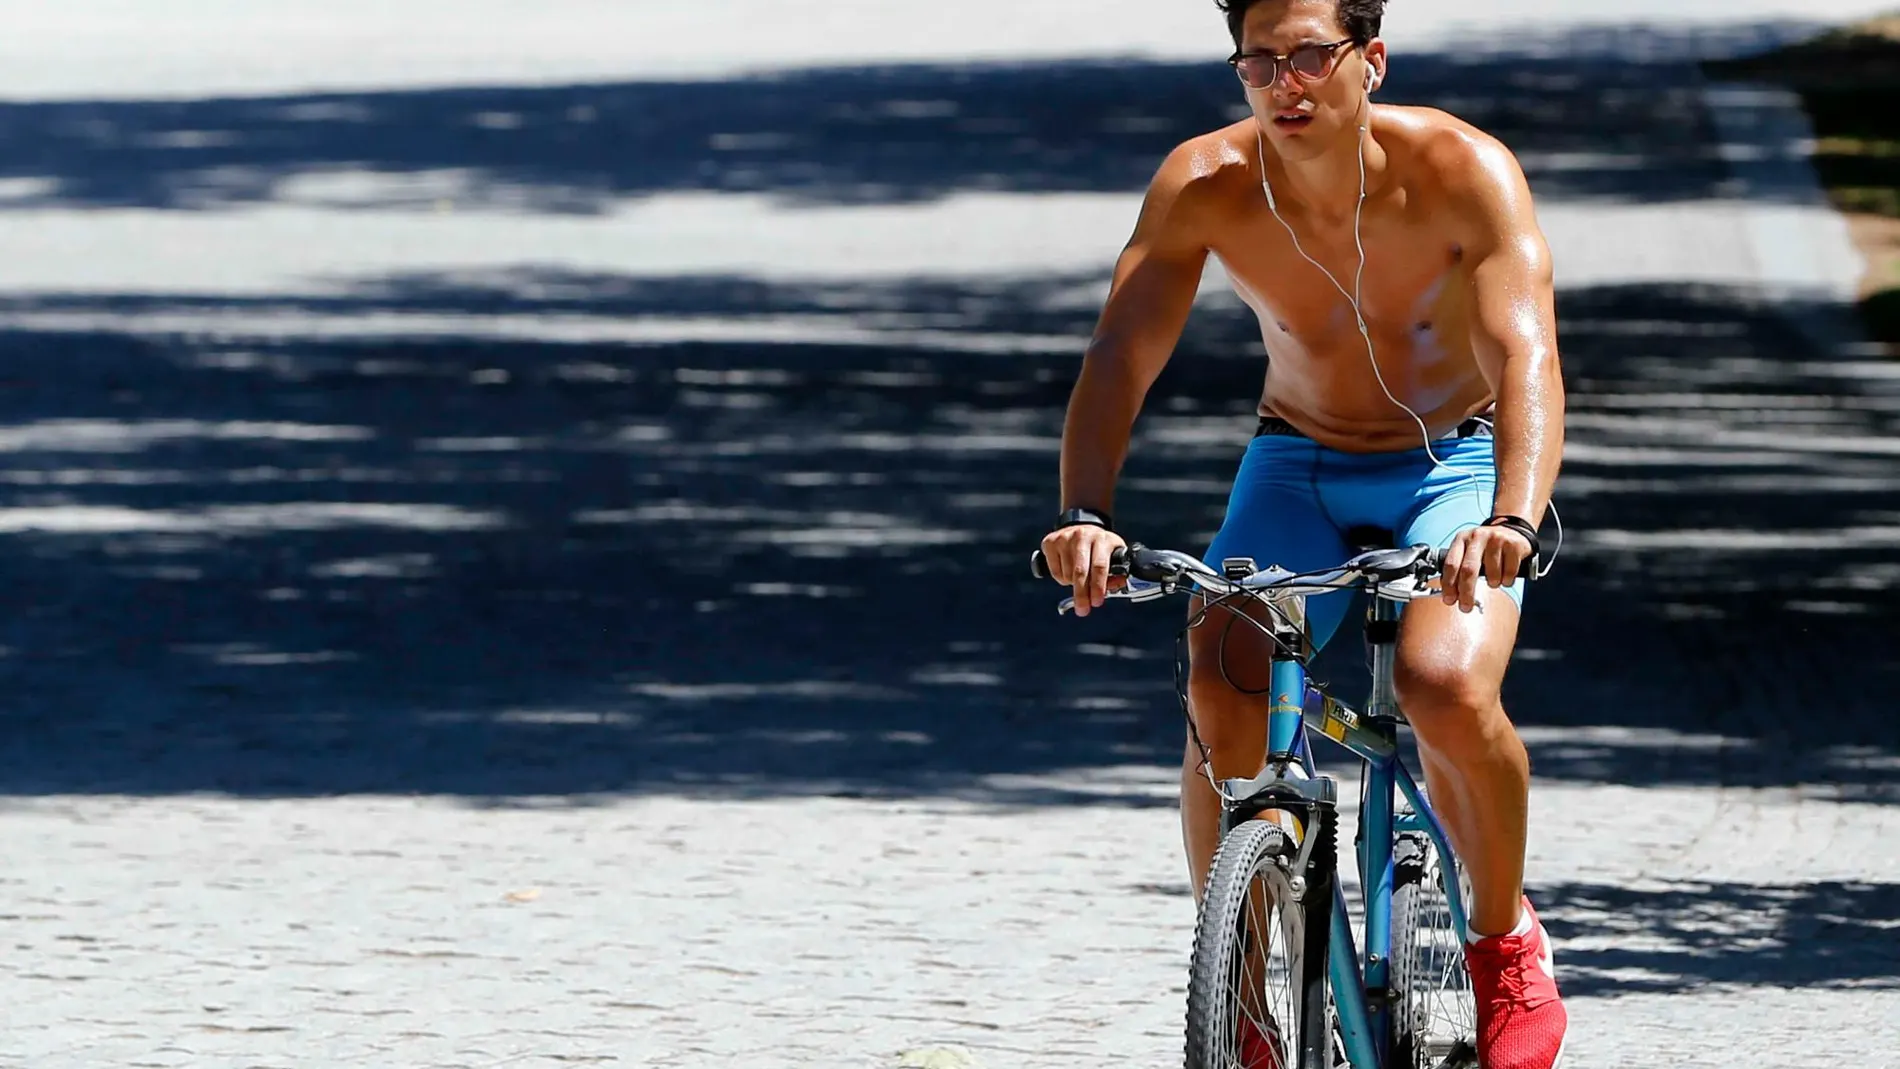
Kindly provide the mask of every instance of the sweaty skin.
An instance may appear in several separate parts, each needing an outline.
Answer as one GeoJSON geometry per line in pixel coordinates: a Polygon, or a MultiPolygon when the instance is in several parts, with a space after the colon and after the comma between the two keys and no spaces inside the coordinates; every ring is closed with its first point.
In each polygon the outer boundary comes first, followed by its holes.
{"type": "MultiPolygon", "coordinates": [[[[1114,486],[1141,403],[1178,341],[1208,255],[1220,258],[1240,295],[1258,312],[1269,363],[1260,405],[1333,449],[1369,453],[1417,447],[1419,426],[1381,390],[1372,357],[1394,396],[1418,412],[1434,435],[1496,403],[1497,512],[1541,523],[1561,459],[1563,390],[1556,356],[1551,262],[1523,175],[1512,154],[1490,136],[1441,111],[1372,105],[1369,88],[1384,77],[1387,49],[1378,39],[1339,50],[1328,76],[1308,82],[1283,71],[1272,87],[1245,90],[1252,117],[1177,146],[1152,181],[1133,235],[1116,264],[1111,289],[1072,396],[1062,452],[1063,506],[1112,511],[1114,486]],[[1358,283],[1374,352],[1369,355],[1346,296],[1296,249],[1289,225],[1305,250],[1350,292],[1358,283]],[[1272,186],[1282,225],[1268,208],[1262,179],[1272,186]]],[[[1247,11],[1240,49],[1276,53],[1343,38],[1333,0],[1270,0],[1247,11]]],[[[1523,538],[1496,527],[1461,535],[1448,551],[1446,602],[1473,609],[1483,582],[1506,583],[1530,548],[1523,538]]],[[[1102,603],[1112,539],[1063,535],[1044,547],[1057,574],[1073,580],[1081,612],[1102,603]]]]}
{"type": "MultiPolygon", "coordinates": [[[[1361,302],[1374,352],[1370,356],[1346,296],[1300,254],[1285,227],[1270,213],[1261,184],[1261,159],[1254,118],[1188,141],[1170,154],[1153,180],[1133,237],[1116,265],[1112,286],[1075,391],[1063,452],[1062,494],[1065,505],[1112,510],[1114,484],[1139,404],[1173,352],[1209,254],[1219,259],[1238,295],[1256,312],[1269,356],[1259,410],[1286,420],[1324,446],[1354,454],[1418,449],[1421,429],[1380,387],[1371,356],[1392,395],[1416,411],[1434,436],[1495,405],[1499,470],[1496,510],[1540,523],[1560,461],[1562,388],[1556,356],[1551,262],[1522,173],[1509,150],[1475,128],[1434,109],[1380,106],[1369,109],[1366,198],[1360,228],[1365,257],[1361,302]]],[[[1350,292],[1359,266],[1352,219],[1359,184],[1356,161],[1324,195],[1329,207],[1315,207],[1296,194],[1297,184],[1269,154],[1268,166],[1280,215],[1299,234],[1300,245],[1350,292]]]]}
{"type": "MultiPolygon", "coordinates": [[[[1268,362],[1258,410],[1284,419],[1325,447],[1356,454],[1419,449],[1421,429],[1381,388],[1372,358],[1392,395],[1416,411],[1433,437],[1494,408],[1497,479],[1494,512],[1541,523],[1561,459],[1563,392],[1555,341],[1552,265],[1522,171],[1511,153],[1492,137],[1437,109],[1373,106],[1369,94],[1385,76],[1386,46],[1376,39],[1340,50],[1327,77],[1305,82],[1284,70],[1268,89],[1244,89],[1252,117],[1180,144],[1158,169],[1123,254],[1068,407],[1061,459],[1061,505],[1113,512],[1114,488],[1142,402],[1178,342],[1209,255],[1215,256],[1259,319],[1268,362]],[[1369,354],[1346,295],[1296,250],[1289,225],[1307,253],[1352,293],[1364,247],[1361,305],[1374,351],[1369,354]],[[1270,211],[1262,180],[1270,182],[1280,219],[1270,211]]],[[[1482,935],[1508,931],[1519,921],[1529,776],[1527,755],[1498,698],[1516,636],[1518,608],[1503,591],[1529,552],[1529,542],[1507,528],[1479,527],[1461,531],[1447,549],[1444,599],[1414,602],[1403,617],[1395,677],[1402,709],[1415,730],[1433,799],[1474,879],[1473,928],[1482,935]]],[[[1218,778],[1254,775],[1265,758],[1263,689],[1269,653],[1249,629],[1212,620],[1190,633],[1189,706],[1218,778]]],[[[1239,43],[1243,52],[1284,53],[1345,38],[1333,0],[1268,0],[1248,10],[1239,43]]],[[[1109,589],[1108,562],[1122,537],[1096,526],[1054,530],[1042,541],[1052,575],[1075,588],[1078,615],[1101,605],[1109,589]]],[[[1182,820],[1191,874],[1198,895],[1217,844],[1219,803],[1192,744],[1182,767],[1182,820]]]]}

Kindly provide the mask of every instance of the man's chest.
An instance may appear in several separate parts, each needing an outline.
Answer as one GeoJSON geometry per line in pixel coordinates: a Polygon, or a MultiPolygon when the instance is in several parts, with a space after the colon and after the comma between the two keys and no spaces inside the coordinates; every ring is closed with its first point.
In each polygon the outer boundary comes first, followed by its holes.
{"type": "Polygon", "coordinates": [[[1462,321],[1466,284],[1461,251],[1446,233],[1424,222],[1369,221],[1355,238],[1350,228],[1321,233],[1300,233],[1297,243],[1286,227],[1264,212],[1229,232],[1214,249],[1238,294],[1255,310],[1269,334],[1280,333],[1307,347],[1325,348],[1342,333],[1359,334],[1352,295],[1370,330],[1379,335],[1434,335],[1462,321]]]}

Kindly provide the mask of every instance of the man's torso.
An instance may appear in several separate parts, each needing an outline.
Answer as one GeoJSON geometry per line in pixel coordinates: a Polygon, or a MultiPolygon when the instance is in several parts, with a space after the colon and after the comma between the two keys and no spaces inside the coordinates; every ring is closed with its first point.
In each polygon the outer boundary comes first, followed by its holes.
{"type": "Polygon", "coordinates": [[[1209,153],[1221,162],[1205,189],[1214,215],[1223,221],[1208,249],[1219,259],[1237,293],[1256,313],[1270,360],[1259,411],[1285,419],[1324,445],[1350,452],[1382,452],[1418,447],[1420,427],[1385,391],[1419,414],[1435,436],[1488,407],[1493,399],[1474,352],[1469,279],[1436,169],[1428,160],[1424,142],[1462,125],[1441,113],[1421,109],[1379,108],[1372,131],[1389,163],[1377,187],[1368,191],[1355,241],[1353,216],[1328,221],[1309,216],[1283,192],[1275,193],[1281,220],[1276,220],[1260,184],[1259,150],[1252,119],[1207,136],[1209,153]],[[1353,293],[1357,275],[1370,353],[1346,294],[1353,293]],[[1286,226],[1290,225],[1304,250],[1325,272],[1303,258],[1286,226]],[[1360,246],[1366,258],[1362,277],[1359,271],[1360,246]]]}

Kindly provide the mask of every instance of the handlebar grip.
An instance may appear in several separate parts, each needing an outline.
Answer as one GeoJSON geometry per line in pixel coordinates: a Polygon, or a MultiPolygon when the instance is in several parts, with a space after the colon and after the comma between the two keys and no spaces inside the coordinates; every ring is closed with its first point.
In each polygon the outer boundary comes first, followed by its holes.
{"type": "Polygon", "coordinates": [[[1046,580],[1050,578],[1047,559],[1045,554],[1042,550],[1038,549],[1033,552],[1030,566],[1032,576],[1039,580],[1046,580]]]}
{"type": "MultiPolygon", "coordinates": [[[[1130,569],[1130,553],[1126,547],[1117,547],[1111,554],[1109,574],[1115,577],[1128,577],[1130,569]]],[[[1043,550],[1037,549],[1032,554],[1030,567],[1032,576],[1040,580],[1047,580],[1052,578],[1048,568],[1047,558],[1043,550]]]]}
{"type": "MultiPolygon", "coordinates": [[[[1539,559],[1535,557],[1527,557],[1521,564],[1518,579],[1527,582],[1538,580],[1539,559]]],[[[1428,562],[1434,571],[1442,572],[1443,564],[1445,555],[1443,550],[1433,550],[1428,562]]]]}

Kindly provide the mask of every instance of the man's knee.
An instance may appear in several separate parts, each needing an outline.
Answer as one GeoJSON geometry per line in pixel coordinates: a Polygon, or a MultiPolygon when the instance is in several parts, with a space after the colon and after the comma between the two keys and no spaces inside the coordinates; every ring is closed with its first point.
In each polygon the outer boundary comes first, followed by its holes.
{"type": "MultiPolygon", "coordinates": [[[[1258,605],[1214,607],[1202,617],[1200,603],[1196,601],[1190,618],[1199,620],[1189,633],[1188,700],[1199,741],[1211,754],[1217,776],[1251,776],[1260,770],[1266,754],[1273,659],[1278,651],[1266,609],[1258,605]]],[[[1198,765],[1200,754],[1190,738],[1188,763],[1198,765]]]]}
{"type": "Polygon", "coordinates": [[[1394,684],[1402,710],[1418,731],[1455,730],[1457,724],[1475,725],[1493,715],[1499,706],[1501,682],[1483,671],[1450,659],[1422,658],[1402,661],[1395,667],[1394,684]]]}
{"type": "MultiPolygon", "coordinates": [[[[1215,669],[1190,671],[1188,687],[1189,706],[1198,740],[1213,756],[1217,773],[1224,775],[1249,775],[1264,757],[1266,742],[1266,700],[1264,696],[1244,693],[1215,669]]],[[[1200,761],[1198,749],[1190,744],[1188,759],[1192,764],[1200,761]]]]}

